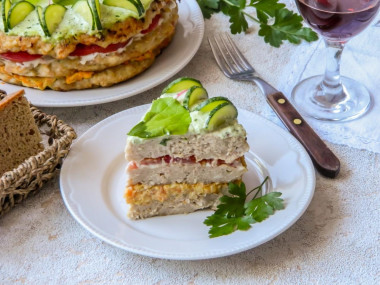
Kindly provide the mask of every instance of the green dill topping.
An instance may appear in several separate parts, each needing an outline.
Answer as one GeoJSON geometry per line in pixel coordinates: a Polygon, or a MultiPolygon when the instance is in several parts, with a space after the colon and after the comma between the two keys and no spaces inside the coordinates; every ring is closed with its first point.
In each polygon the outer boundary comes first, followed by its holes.
{"type": "Polygon", "coordinates": [[[165,138],[161,140],[159,144],[164,145],[162,146],[167,146],[167,142],[171,139],[169,138],[165,138]]]}

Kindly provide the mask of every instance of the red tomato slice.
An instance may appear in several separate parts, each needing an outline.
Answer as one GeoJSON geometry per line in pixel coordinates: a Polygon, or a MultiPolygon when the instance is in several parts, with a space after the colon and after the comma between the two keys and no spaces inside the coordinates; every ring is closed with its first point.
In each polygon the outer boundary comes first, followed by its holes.
{"type": "Polygon", "coordinates": [[[94,53],[107,53],[115,51],[127,45],[128,41],[126,42],[114,44],[111,44],[105,48],[101,47],[97,45],[89,45],[79,44],[77,45],[75,50],[71,53],[70,52],[70,56],[83,56],[88,55],[94,53]]]}
{"type": "Polygon", "coordinates": [[[152,22],[149,27],[145,30],[141,31],[141,34],[146,34],[150,32],[155,29],[158,25],[160,19],[160,15],[156,15],[153,19],[152,22]]]}
{"type": "Polygon", "coordinates": [[[34,54],[30,54],[27,52],[22,51],[20,52],[8,52],[0,54],[1,57],[8,60],[15,62],[25,62],[30,61],[41,58],[42,56],[43,55],[34,54]]]}
{"type": "Polygon", "coordinates": [[[130,170],[138,169],[138,167],[135,161],[130,161],[127,166],[127,169],[130,170]]]}

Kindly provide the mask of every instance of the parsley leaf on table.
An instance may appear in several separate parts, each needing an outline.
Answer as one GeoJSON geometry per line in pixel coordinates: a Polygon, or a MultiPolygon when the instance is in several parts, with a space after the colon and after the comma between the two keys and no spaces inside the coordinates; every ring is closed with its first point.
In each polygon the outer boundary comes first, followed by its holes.
{"type": "Polygon", "coordinates": [[[235,183],[229,183],[229,195],[225,195],[220,198],[220,202],[214,214],[206,218],[204,224],[211,227],[209,231],[209,237],[212,238],[230,234],[237,230],[245,231],[251,228],[251,224],[263,221],[264,220],[274,213],[275,210],[279,210],[284,208],[283,199],[279,198],[282,194],[279,192],[272,192],[257,198],[256,197],[262,190],[262,188],[268,178],[268,176],[261,184],[246,194],[246,188],[243,182],[239,184],[235,183]],[[248,202],[246,202],[247,197],[256,190],[256,192],[252,200],[248,202]]]}
{"type": "Polygon", "coordinates": [[[316,40],[318,38],[316,34],[308,28],[303,28],[302,23],[302,17],[286,9],[281,9],[276,11],[274,16],[275,20],[272,25],[265,23],[261,23],[259,33],[259,35],[264,37],[264,41],[272,45],[272,46],[279,47],[282,43],[283,40],[287,40],[292,43],[299,44],[303,38],[306,41],[316,40]]]}
{"type": "Polygon", "coordinates": [[[226,8],[226,11],[228,11],[228,16],[229,14],[230,18],[229,22],[231,23],[230,27],[231,31],[233,34],[240,33],[243,31],[247,30],[248,26],[248,22],[246,21],[245,16],[242,9],[241,9],[237,7],[233,6],[234,7],[230,7],[226,8]]]}
{"type": "Polygon", "coordinates": [[[198,1],[198,3],[202,11],[204,18],[208,19],[211,18],[212,14],[220,11],[219,4],[219,0],[200,0],[202,1],[198,1]]]}
{"type": "Polygon", "coordinates": [[[205,18],[208,19],[215,13],[221,12],[229,16],[230,28],[232,34],[244,32],[248,29],[248,25],[247,18],[256,22],[260,25],[259,36],[264,37],[264,41],[275,47],[279,47],[285,39],[294,44],[299,44],[303,40],[310,42],[318,39],[317,34],[309,28],[303,27],[302,21],[302,17],[286,8],[285,4],[279,3],[279,0],[251,0],[248,2],[245,0],[197,0],[200,7],[205,18]],[[256,18],[244,10],[248,7],[253,7],[256,11],[256,18]]]}
{"type": "Polygon", "coordinates": [[[282,9],[286,7],[286,5],[281,3],[278,3],[278,0],[264,0],[266,1],[258,0],[251,0],[250,5],[256,9],[256,12],[261,22],[265,22],[267,21],[269,17],[274,17],[275,15],[275,11],[281,10],[282,9]]]}

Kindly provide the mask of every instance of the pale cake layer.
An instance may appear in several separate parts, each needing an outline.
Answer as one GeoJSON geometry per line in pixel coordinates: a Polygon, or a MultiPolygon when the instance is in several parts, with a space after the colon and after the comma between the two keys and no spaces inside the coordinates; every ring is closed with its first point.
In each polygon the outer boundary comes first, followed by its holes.
{"type": "Polygon", "coordinates": [[[199,195],[212,194],[218,194],[223,188],[229,184],[227,183],[208,183],[210,184],[202,183],[191,184],[179,183],[172,183],[174,184],[156,185],[152,186],[141,184],[132,185],[126,187],[125,194],[124,196],[128,204],[134,204],[139,205],[148,204],[154,201],[164,202],[168,199],[173,196],[183,197],[185,195],[190,198],[194,198],[199,195]]]}
{"type": "Polygon", "coordinates": [[[204,195],[198,195],[193,198],[187,198],[187,195],[183,196],[184,200],[180,199],[174,199],[179,197],[174,197],[164,202],[155,201],[150,204],[146,205],[131,205],[128,212],[128,217],[135,220],[147,218],[157,216],[162,216],[180,214],[186,214],[191,213],[195,211],[209,208],[215,210],[217,205],[219,204],[219,199],[223,194],[206,194],[204,195]]]}
{"type": "Polygon", "coordinates": [[[137,139],[132,137],[128,137],[125,152],[127,161],[140,161],[146,158],[157,158],[167,155],[178,158],[186,158],[191,156],[195,157],[196,161],[200,161],[206,159],[219,159],[223,160],[227,163],[231,163],[245,154],[249,149],[246,139],[246,134],[244,128],[238,123],[234,128],[226,127],[228,132],[223,129],[215,132],[200,134],[195,134],[179,135],[167,137],[161,137],[149,139],[137,139]]]}
{"type": "Polygon", "coordinates": [[[176,184],[148,186],[139,184],[127,187],[125,193],[126,200],[130,207],[128,214],[129,218],[134,219],[141,219],[156,216],[191,213],[197,210],[209,208],[215,209],[219,202],[219,198],[228,192],[228,183],[215,183],[205,184],[201,183],[193,184],[176,184]]]}
{"type": "Polygon", "coordinates": [[[241,179],[242,175],[247,171],[245,162],[243,157],[242,157],[229,164],[224,163],[220,161],[214,161],[197,163],[175,162],[167,163],[164,161],[157,163],[147,165],[131,162],[127,168],[128,178],[127,184],[131,185],[140,183],[148,185],[155,185],[177,183],[184,183],[193,184],[201,182],[204,183],[211,183],[215,182],[220,183],[224,183],[235,180],[241,179]]]}
{"type": "Polygon", "coordinates": [[[106,87],[124,81],[137,75],[145,70],[153,64],[156,56],[161,52],[161,50],[169,44],[173,35],[171,35],[168,39],[162,42],[162,45],[155,50],[147,53],[147,58],[142,59],[140,58],[135,61],[128,61],[125,63],[97,72],[79,72],[70,77],[70,81],[68,81],[68,77],[59,78],[45,77],[31,77],[15,75],[16,74],[11,75],[0,72],[0,79],[6,82],[18,85],[40,89],[42,90],[48,88],[55,90],[64,91],[79,89],[83,89],[101,87],[106,87]]]}

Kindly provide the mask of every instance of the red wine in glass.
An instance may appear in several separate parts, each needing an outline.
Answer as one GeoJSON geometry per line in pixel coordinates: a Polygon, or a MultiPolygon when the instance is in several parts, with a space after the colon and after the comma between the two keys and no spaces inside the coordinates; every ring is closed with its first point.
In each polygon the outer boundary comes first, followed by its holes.
{"type": "MultiPolygon", "coordinates": [[[[340,62],[343,49],[348,40],[358,34],[366,28],[376,16],[380,6],[380,0],[295,0],[301,15],[310,26],[323,37],[326,47],[326,66],[324,75],[318,75],[307,78],[298,83],[294,88],[292,92],[292,99],[294,104],[302,114],[321,120],[332,121],[345,121],[354,119],[366,113],[369,109],[373,101],[371,95],[366,87],[359,82],[348,77],[340,75],[340,62]]],[[[368,41],[361,44],[379,44],[372,41],[368,41]]]]}
{"type": "Polygon", "coordinates": [[[296,0],[297,5],[300,12],[309,25],[324,37],[329,39],[345,41],[358,34],[369,24],[376,14],[380,4],[380,1],[368,0],[296,0]]]}

